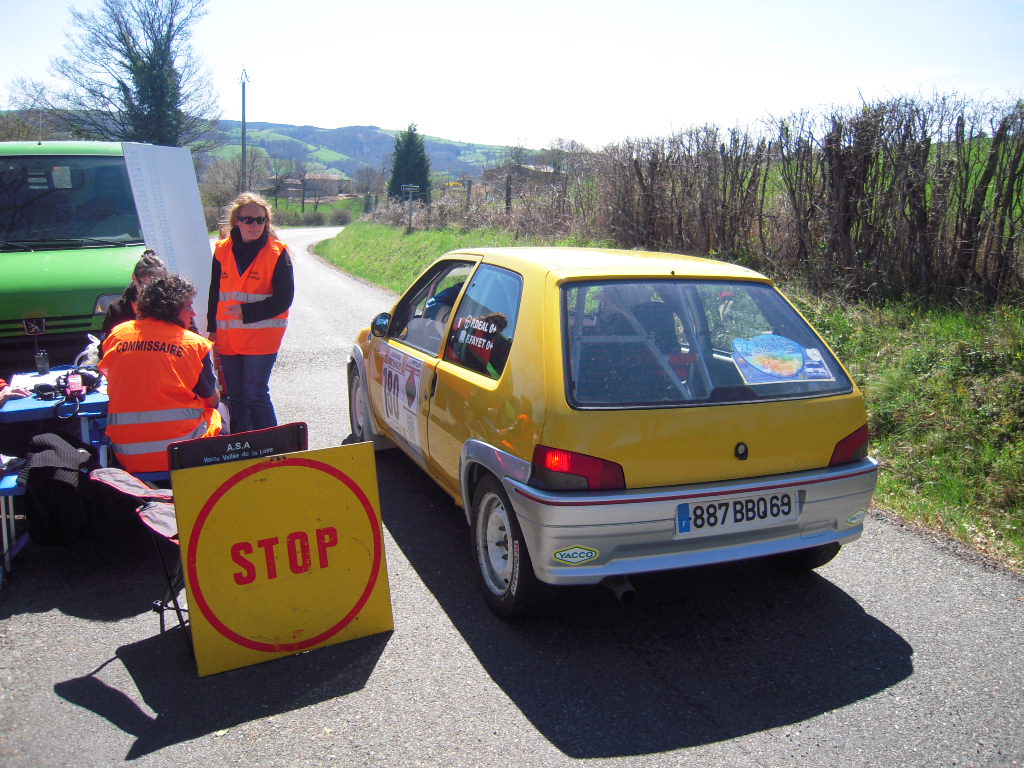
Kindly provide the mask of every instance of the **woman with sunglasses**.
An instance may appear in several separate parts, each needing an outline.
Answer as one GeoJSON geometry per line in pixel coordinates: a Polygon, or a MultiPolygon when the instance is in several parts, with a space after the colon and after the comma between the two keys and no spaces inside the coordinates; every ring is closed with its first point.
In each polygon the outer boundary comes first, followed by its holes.
{"type": "Polygon", "coordinates": [[[215,342],[221,365],[230,417],[230,428],[233,433],[276,426],[277,421],[269,390],[269,380],[287,325],[288,311],[294,297],[294,280],[292,264],[285,244],[278,240],[272,225],[269,203],[250,191],[239,195],[227,209],[221,228],[222,238],[215,245],[208,310],[209,339],[215,342]]]}

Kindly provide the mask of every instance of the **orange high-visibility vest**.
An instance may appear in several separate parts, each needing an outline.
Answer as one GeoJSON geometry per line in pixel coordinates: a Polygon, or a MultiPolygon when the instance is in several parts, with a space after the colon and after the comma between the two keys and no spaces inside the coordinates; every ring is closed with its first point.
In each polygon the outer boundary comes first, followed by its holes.
{"type": "Polygon", "coordinates": [[[106,432],[118,461],[129,472],[156,472],[168,470],[167,448],[172,442],[220,434],[222,421],[217,409],[204,407],[193,391],[202,371],[202,361],[212,347],[212,342],[175,324],[148,318],[124,323],[114,328],[103,344],[103,356],[98,366],[107,378],[107,391],[109,399],[106,432]]]}
{"type": "Polygon", "coordinates": [[[240,320],[229,320],[225,310],[230,305],[255,302],[271,297],[273,290],[273,276],[278,260],[286,245],[271,236],[244,273],[239,273],[232,247],[232,241],[230,237],[217,242],[215,252],[221,267],[219,299],[217,316],[216,341],[219,354],[274,354],[278,352],[287,326],[288,310],[272,318],[252,323],[245,323],[240,320]]]}

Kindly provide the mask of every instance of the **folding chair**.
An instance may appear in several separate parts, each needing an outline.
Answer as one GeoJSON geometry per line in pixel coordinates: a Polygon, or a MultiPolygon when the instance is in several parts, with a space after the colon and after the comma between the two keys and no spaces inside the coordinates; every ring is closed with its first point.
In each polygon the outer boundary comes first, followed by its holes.
{"type": "Polygon", "coordinates": [[[161,623],[161,632],[165,630],[163,612],[173,606],[181,626],[185,629],[184,610],[177,602],[177,594],[180,589],[181,573],[173,569],[173,564],[168,563],[160,546],[158,536],[177,545],[176,521],[172,490],[152,487],[142,479],[118,467],[103,467],[90,472],[90,479],[114,490],[116,498],[134,506],[134,512],[150,531],[167,581],[167,587],[163,600],[153,602],[153,610],[160,613],[161,623]]]}
{"type": "MultiPolygon", "coordinates": [[[[139,501],[136,512],[140,520],[151,533],[166,582],[166,589],[162,599],[153,602],[152,610],[160,615],[160,632],[165,631],[166,623],[164,614],[170,610],[174,611],[180,626],[185,631],[190,653],[189,631],[186,619],[188,609],[179,603],[178,594],[184,585],[184,578],[173,496],[173,489],[151,488],[141,479],[119,468],[101,468],[91,474],[92,479],[102,482],[139,501]],[[161,539],[171,543],[177,549],[177,555],[169,560],[160,544],[161,539]]],[[[308,446],[307,424],[303,422],[293,422],[265,429],[196,439],[172,443],[168,448],[168,458],[171,471],[226,462],[306,450],[308,446]],[[248,444],[248,452],[236,450],[239,444],[248,444]]]]}

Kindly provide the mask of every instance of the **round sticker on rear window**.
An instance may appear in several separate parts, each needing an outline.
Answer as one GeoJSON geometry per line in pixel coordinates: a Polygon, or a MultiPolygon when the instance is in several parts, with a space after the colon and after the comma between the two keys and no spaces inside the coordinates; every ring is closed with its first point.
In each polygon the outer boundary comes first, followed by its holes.
{"type": "Polygon", "coordinates": [[[737,338],[732,341],[733,359],[746,384],[753,384],[800,380],[829,380],[833,378],[818,349],[806,349],[791,339],[773,334],[762,334],[749,339],[737,338]]]}

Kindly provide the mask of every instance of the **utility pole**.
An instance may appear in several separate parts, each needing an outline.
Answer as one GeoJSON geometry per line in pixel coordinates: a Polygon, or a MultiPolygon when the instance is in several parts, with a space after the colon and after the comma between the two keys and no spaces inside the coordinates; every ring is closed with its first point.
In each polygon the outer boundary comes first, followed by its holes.
{"type": "Polygon", "coordinates": [[[247,176],[246,137],[245,91],[248,80],[247,72],[243,69],[240,78],[242,99],[241,136],[241,171],[240,175],[241,185],[240,193],[246,191],[248,187],[247,176]]]}
{"type": "Polygon", "coordinates": [[[419,191],[419,185],[401,185],[401,191],[407,193],[408,197],[408,221],[407,232],[412,232],[412,227],[413,196],[419,191]]]}

